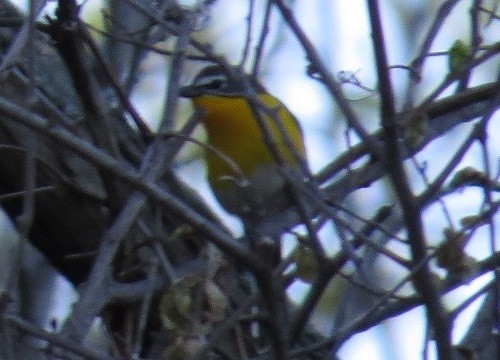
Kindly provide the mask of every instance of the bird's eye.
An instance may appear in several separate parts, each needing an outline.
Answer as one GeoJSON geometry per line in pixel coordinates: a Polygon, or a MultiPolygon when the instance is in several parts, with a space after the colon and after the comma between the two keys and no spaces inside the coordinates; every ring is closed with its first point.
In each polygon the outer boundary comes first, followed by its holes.
{"type": "Polygon", "coordinates": [[[222,79],[218,78],[219,79],[214,79],[208,83],[207,83],[206,87],[209,89],[215,90],[219,90],[223,89],[226,85],[226,81],[222,79]]]}
{"type": "Polygon", "coordinates": [[[211,90],[223,90],[226,86],[227,88],[227,81],[226,77],[220,74],[212,74],[210,75],[206,75],[200,76],[196,79],[194,81],[195,86],[197,86],[205,88],[211,90]]]}

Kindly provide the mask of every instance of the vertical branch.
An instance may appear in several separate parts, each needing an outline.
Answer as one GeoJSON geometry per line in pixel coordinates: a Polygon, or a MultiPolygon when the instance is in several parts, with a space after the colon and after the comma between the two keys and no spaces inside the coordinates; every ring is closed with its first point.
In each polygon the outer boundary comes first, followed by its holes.
{"type": "Polygon", "coordinates": [[[252,78],[256,78],[259,71],[260,65],[262,58],[264,50],[265,44],[269,30],[269,24],[272,6],[271,5],[271,1],[268,1],[266,5],[265,13],[261,30],[260,35],[259,41],[257,45],[255,54],[254,63],[252,69],[252,78]]]}
{"type": "Polygon", "coordinates": [[[142,352],[144,333],[145,335],[148,316],[149,312],[150,313],[154,291],[154,282],[158,276],[159,264],[155,259],[152,259],[149,264],[147,286],[147,290],[142,301],[138,322],[136,329],[134,338],[135,344],[133,343],[132,358],[140,358],[141,350],[142,352]]]}
{"type": "MultiPolygon", "coordinates": [[[[414,264],[420,264],[426,257],[426,246],[423,231],[423,225],[421,217],[421,209],[418,205],[412,192],[404,169],[398,143],[396,116],[392,86],[390,79],[384,38],[380,16],[380,12],[377,0],[368,0],[368,6],[375,54],[379,84],[379,91],[381,98],[381,124],[385,135],[386,147],[386,156],[384,164],[393,184],[403,211],[403,216],[407,229],[414,264]]],[[[435,335],[440,359],[445,360],[451,360],[452,356],[450,340],[450,329],[448,317],[439,297],[439,293],[432,281],[432,275],[426,262],[415,275],[413,279],[416,288],[424,300],[435,335]]]]}
{"type": "MultiPolygon", "coordinates": [[[[479,140],[482,148],[483,164],[486,179],[492,179],[491,162],[490,152],[488,148],[488,138],[487,127],[491,118],[497,109],[497,106],[500,102],[500,95],[496,95],[496,102],[492,102],[492,107],[488,114],[486,114],[479,125],[480,127],[480,133],[479,140]]],[[[500,302],[500,266],[496,266],[494,272],[494,278],[493,287],[490,294],[495,305],[491,314],[493,326],[492,333],[497,334],[494,338],[496,343],[496,355],[499,356],[500,350],[500,326],[500,314],[499,310],[500,302]]],[[[497,245],[496,230],[494,218],[494,212],[490,211],[495,207],[493,197],[493,189],[494,185],[492,181],[488,181],[485,187],[483,187],[484,199],[488,214],[488,223],[490,250],[492,255],[496,254],[498,250],[497,245]]],[[[500,80],[497,75],[497,81],[500,80]]]]}
{"type": "MultiPolygon", "coordinates": [[[[482,15],[480,9],[482,5],[483,0],[474,0],[470,11],[471,21],[471,35],[470,33],[471,40],[468,44],[472,50],[472,54],[475,54],[482,41],[481,36],[480,23],[480,19],[482,15]]],[[[471,75],[473,68],[468,66],[467,68],[460,78],[460,80],[457,88],[457,92],[466,89],[469,83],[471,75]]],[[[474,55],[469,55],[469,61],[473,56],[474,55]]]]}
{"type": "MultiPolygon", "coordinates": [[[[81,100],[85,110],[89,131],[93,139],[97,145],[112,154],[118,155],[119,151],[115,135],[112,131],[104,108],[101,94],[94,75],[89,65],[89,61],[79,27],[79,16],[80,8],[74,0],[59,0],[56,12],[57,20],[52,25],[51,34],[57,45],[59,52],[63,58],[70,72],[76,90],[81,100]]],[[[108,189],[113,189],[113,180],[103,176],[107,183],[108,189]]]]}
{"type": "MultiPolygon", "coordinates": [[[[17,217],[16,221],[20,234],[19,251],[17,255],[17,259],[13,261],[14,265],[12,276],[10,283],[11,289],[9,289],[11,294],[17,294],[19,289],[21,266],[23,261],[25,241],[29,240],[29,233],[34,220],[35,206],[36,168],[36,151],[38,140],[38,134],[33,131],[27,131],[24,146],[26,153],[24,167],[24,186],[25,188],[23,196],[22,213],[17,217]]],[[[36,3],[35,0],[31,0],[28,18],[26,19],[27,25],[27,36],[26,40],[27,60],[27,72],[29,84],[26,102],[28,107],[34,104],[35,100],[35,75],[36,63],[34,41],[35,20],[41,5],[36,3]]],[[[18,299],[9,299],[14,301],[11,310],[17,311],[18,299]]]]}
{"type": "Polygon", "coordinates": [[[249,5],[247,17],[247,34],[243,50],[242,57],[240,61],[239,67],[244,68],[244,66],[247,60],[249,52],[252,42],[252,33],[254,13],[254,0],[249,0],[249,5]]]}
{"type": "Polygon", "coordinates": [[[186,12],[184,16],[185,16],[180,26],[180,32],[177,44],[176,45],[176,54],[173,59],[170,69],[170,75],[166,95],[162,117],[158,132],[160,135],[165,132],[168,132],[172,130],[175,122],[176,107],[179,96],[179,88],[180,78],[187,53],[187,49],[194,22],[193,14],[186,12]]]}
{"type": "MultiPolygon", "coordinates": [[[[412,70],[412,72],[420,75],[425,60],[434,40],[438,33],[441,26],[449,14],[460,1],[461,0],[448,0],[443,3],[439,9],[435,18],[417,54],[418,54],[412,62],[410,66],[412,70]]],[[[409,78],[411,82],[405,101],[405,108],[409,108],[412,104],[414,94],[416,90],[415,87],[419,80],[420,76],[413,76],[409,78]]]]}

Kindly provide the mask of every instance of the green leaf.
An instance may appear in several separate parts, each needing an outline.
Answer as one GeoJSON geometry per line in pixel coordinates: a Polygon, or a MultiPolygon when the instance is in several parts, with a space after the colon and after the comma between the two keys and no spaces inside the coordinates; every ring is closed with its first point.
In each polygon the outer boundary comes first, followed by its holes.
{"type": "Polygon", "coordinates": [[[456,40],[453,44],[449,51],[449,67],[451,72],[456,73],[460,71],[465,68],[469,60],[472,53],[471,47],[462,40],[456,40]]]}

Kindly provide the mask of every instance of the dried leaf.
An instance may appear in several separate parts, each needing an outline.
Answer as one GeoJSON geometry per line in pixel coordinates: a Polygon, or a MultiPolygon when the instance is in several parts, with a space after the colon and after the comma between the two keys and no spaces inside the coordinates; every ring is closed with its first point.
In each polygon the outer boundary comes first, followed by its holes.
{"type": "Polygon", "coordinates": [[[296,273],[298,277],[302,280],[306,282],[313,282],[318,272],[318,262],[314,253],[311,248],[303,244],[299,244],[299,245],[295,250],[293,254],[293,259],[295,263],[296,267],[296,273]]]}

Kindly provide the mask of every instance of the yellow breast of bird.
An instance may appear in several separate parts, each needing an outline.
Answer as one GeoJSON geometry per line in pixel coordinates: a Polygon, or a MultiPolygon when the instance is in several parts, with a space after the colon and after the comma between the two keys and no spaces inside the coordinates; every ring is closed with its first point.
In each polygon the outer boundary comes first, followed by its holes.
{"type": "MultiPolygon", "coordinates": [[[[208,143],[233,160],[245,176],[251,174],[264,165],[276,164],[275,159],[264,140],[263,133],[246,99],[235,97],[222,97],[210,95],[205,95],[193,100],[195,105],[205,111],[203,118],[208,138],[208,143]]],[[[262,102],[271,109],[278,109],[278,116],[282,121],[282,125],[293,145],[297,154],[305,159],[305,152],[301,130],[296,120],[286,107],[274,97],[268,94],[260,94],[259,96],[262,102]]],[[[293,151],[289,148],[280,128],[270,116],[263,116],[272,138],[285,161],[290,164],[297,164],[293,151]]],[[[223,176],[234,173],[221,157],[208,151],[207,158],[209,170],[215,175],[223,176]]]]}
{"type": "MultiPolygon", "coordinates": [[[[203,116],[203,122],[207,133],[208,143],[229,158],[244,176],[250,181],[256,197],[265,198],[270,197],[284,186],[284,181],[278,173],[275,158],[264,140],[263,132],[260,127],[249,104],[244,98],[234,97],[223,97],[212,95],[204,95],[192,100],[194,104],[205,112],[203,116]]],[[[286,107],[276,98],[263,92],[259,97],[264,104],[277,112],[282,125],[277,125],[275,119],[265,115],[262,117],[276,146],[287,165],[298,166],[297,155],[305,160],[305,152],[302,133],[299,125],[296,120],[286,107]],[[284,138],[282,129],[287,132],[289,141],[284,138]],[[295,149],[291,150],[288,145],[290,140],[295,149]]],[[[238,213],[242,209],[232,209],[231,203],[236,202],[241,191],[232,179],[237,179],[238,175],[228,162],[215,152],[207,151],[206,156],[209,182],[216,195],[224,206],[231,211],[238,213]]]]}

